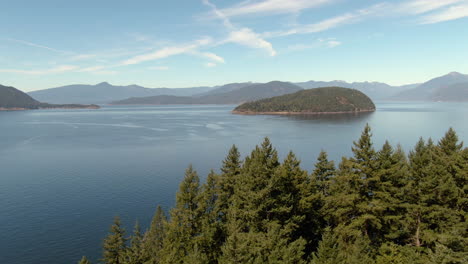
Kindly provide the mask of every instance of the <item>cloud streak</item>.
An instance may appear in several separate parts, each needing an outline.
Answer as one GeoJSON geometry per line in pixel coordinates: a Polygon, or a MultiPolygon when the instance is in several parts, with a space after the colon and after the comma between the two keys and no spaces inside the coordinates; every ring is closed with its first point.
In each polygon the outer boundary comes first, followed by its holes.
{"type": "Polygon", "coordinates": [[[18,43],[25,45],[42,49],[48,50],[54,52],[63,54],[70,53],[70,52],[65,51],[57,49],[42,45],[30,42],[27,41],[10,38],[6,38],[6,40],[18,43]]]}
{"type": "Polygon", "coordinates": [[[439,12],[427,15],[422,18],[421,24],[431,24],[454,20],[466,17],[468,17],[468,3],[466,4],[458,5],[449,7],[439,12]]]}
{"type": "MultiPolygon", "coordinates": [[[[235,43],[244,46],[256,49],[262,49],[266,51],[270,56],[274,56],[278,53],[274,49],[272,44],[264,39],[263,39],[261,35],[256,33],[251,29],[246,27],[240,29],[233,25],[226,14],[220,10],[213,4],[207,0],[202,0],[203,4],[204,4],[211,8],[214,15],[216,17],[222,21],[224,26],[229,32],[228,37],[218,44],[231,43],[235,43]]],[[[265,2],[270,2],[270,0],[265,2]]]]}
{"type": "Polygon", "coordinates": [[[277,14],[294,13],[306,9],[317,7],[335,1],[333,0],[264,0],[262,1],[246,1],[243,3],[228,8],[222,9],[219,12],[223,13],[225,16],[230,17],[250,15],[268,15],[277,14]]]}
{"type": "Polygon", "coordinates": [[[44,75],[62,73],[73,71],[74,71],[79,68],[77,66],[69,65],[64,65],[60,66],[48,69],[38,70],[29,70],[9,69],[0,69],[0,72],[5,73],[21,74],[30,75],[44,75]]]}
{"type": "Polygon", "coordinates": [[[153,52],[148,53],[136,56],[133,57],[124,61],[120,64],[121,66],[139,64],[148,61],[152,61],[161,59],[173,56],[192,52],[203,46],[211,44],[212,42],[211,38],[205,38],[194,41],[196,42],[187,44],[186,45],[166,47],[153,52]]]}

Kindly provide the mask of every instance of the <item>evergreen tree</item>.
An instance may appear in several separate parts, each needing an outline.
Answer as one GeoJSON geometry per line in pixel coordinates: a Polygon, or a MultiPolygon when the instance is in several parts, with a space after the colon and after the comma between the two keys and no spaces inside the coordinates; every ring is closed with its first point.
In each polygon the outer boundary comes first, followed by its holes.
{"type": "Polygon", "coordinates": [[[165,227],[167,223],[167,218],[162,208],[158,205],[156,212],[151,222],[150,228],[145,234],[143,238],[143,257],[146,261],[145,264],[156,264],[160,262],[160,257],[163,246],[163,242],[165,235],[165,227]]]}
{"type": "Polygon", "coordinates": [[[335,166],[333,161],[328,161],[328,156],[326,152],[322,150],[319,155],[317,161],[315,165],[315,169],[313,170],[311,178],[315,189],[324,196],[326,196],[329,194],[330,182],[335,174],[335,166]]]}
{"type": "Polygon", "coordinates": [[[143,236],[142,236],[140,227],[138,221],[137,221],[135,225],[133,233],[131,237],[130,238],[130,245],[126,250],[122,257],[122,259],[121,263],[128,264],[142,264],[146,262],[147,260],[144,254],[143,249],[143,236]]]}
{"type": "Polygon", "coordinates": [[[87,256],[83,256],[82,259],[77,263],[80,264],[91,264],[91,262],[85,257],[87,256]]]}
{"type": "Polygon", "coordinates": [[[198,174],[190,164],[185,173],[185,176],[179,187],[179,191],[176,196],[176,205],[171,211],[171,220],[167,226],[167,232],[163,244],[163,248],[161,256],[161,263],[183,263],[184,258],[193,250],[194,242],[194,238],[200,234],[200,219],[198,207],[199,203],[199,191],[200,193],[199,179],[198,174]]]}
{"type": "Polygon", "coordinates": [[[199,200],[200,222],[201,235],[196,238],[196,251],[191,255],[202,257],[207,260],[203,263],[217,263],[218,258],[221,253],[221,246],[225,239],[223,229],[222,223],[220,220],[220,211],[218,200],[219,199],[220,187],[219,183],[220,179],[212,170],[208,175],[206,183],[202,187],[199,200]]]}
{"type": "Polygon", "coordinates": [[[104,251],[102,261],[106,264],[120,264],[124,263],[121,260],[126,250],[126,245],[125,230],[121,226],[121,222],[119,217],[115,217],[114,222],[110,229],[109,235],[105,238],[103,246],[104,251]]]}

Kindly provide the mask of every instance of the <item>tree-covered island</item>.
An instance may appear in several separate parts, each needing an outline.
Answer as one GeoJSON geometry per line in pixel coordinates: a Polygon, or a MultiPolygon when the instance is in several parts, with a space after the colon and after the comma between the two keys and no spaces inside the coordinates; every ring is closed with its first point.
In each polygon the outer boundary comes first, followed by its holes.
{"type": "Polygon", "coordinates": [[[344,88],[340,87],[324,87],[319,88],[304,90],[294,93],[245,103],[240,105],[232,111],[236,114],[322,114],[345,113],[370,112],[375,110],[375,105],[369,97],[363,93],[355,89],[344,88]]]}

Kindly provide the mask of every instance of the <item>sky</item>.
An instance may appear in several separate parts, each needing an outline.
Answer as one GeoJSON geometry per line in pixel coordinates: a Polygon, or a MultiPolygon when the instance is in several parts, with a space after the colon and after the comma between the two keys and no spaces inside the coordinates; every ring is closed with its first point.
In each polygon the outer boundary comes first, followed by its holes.
{"type": "Polygon", "coordinates": [[[468,73],[468,0],[248,0],[244,1],[216,0],[85,0],[76,1],[56,0],[0,0],[0,84],[13,86],[24,91],[30,91],[72,84],[94,84],[106,81],[116,85],[136,84],[151,88],[164,87],[176,88],[219,85],[234,82],[265,82],[275,80],[298,82],[311,80],[322,81],[341,80],[350,81],[377,81],[398,85],[422,82],[453,71],[468,73]]]}

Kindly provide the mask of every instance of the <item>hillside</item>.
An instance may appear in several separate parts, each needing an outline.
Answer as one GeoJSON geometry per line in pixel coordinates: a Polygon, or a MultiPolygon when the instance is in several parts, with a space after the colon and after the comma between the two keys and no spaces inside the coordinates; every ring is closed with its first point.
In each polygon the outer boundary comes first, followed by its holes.
{"type": "Polygon", "coordinates": [[[19,108],[34,109],[39,107],[40,103],[25,93],[13,87],[6,86],[0,85],[0,108],[7,108],[5,109],[14,108],[19,108]]]}
{"type": "Polygon", "coordinates": [[[468,101],[468,82],[464,82],[466,83],[459,83],[455,84],[435,90],[432,95],[432,99],[435,101],[457,102],[464,102],[468,101]]]}
{"type": "Polygon", "coordinates": [[[158,96],[135,98],[131,98],[124,100],[114,102],[111,104],[120,105],[149,104],[157,105],[168,104],[237,104],[250,101],[297,92],[303,89],[291,83],[275,81],[264,84],[254,84],[227,92],[216,94],[211,94],[198,97],[163,96],[158,96]]]}
{"type": "Polygon", "coordinates": [[[132,97],[141,97],[163,95],[186,96],[190,96],[208,91],[217,87],[173,88],[146,88],[138,85],[120,86],[112,85],[106,82],[105,82],[94,85],[84,85],[78,84],[30,92],[29,95],[30,95],[40,101],[55,103],[73,103],[88,104],[93,103],[98,104],[103,103],[107,103],[132,97]]]}
{"type": "Polygon", "coordinates": [[[413,89],[408,90],[400,93],[392,98],[394,100],[401,100],[428,101],[468,101],[468,97],[466,93],[463,89],[457,87],[459,86],[451,87],[454,85],[464,83],[468,83],[468,75],[463,74],[456,72],[452,72],[446,75],[432,79],[424,83],[413,89]]]}
{"type": "Polygon", "coordinates": [[[42,109],[65,108],[71,108],[75,109],[80,108],[90,108],[95,109],[100,107],[96,105],[65,104],[56,104],[42,103],[36,100],[27,94],[13,87],[11,87],[0,85],[0,110],[15,110],[38,109],[42,109]]]}
{"type": "Polygon", "coordinates": [[[306,114],[329,113],[362,112],[375,111],[375,106],[371,99],[360,91],[353,89],[338,87],[325,87],[323,88],[317,88],[301,91],[291,94],[245,103],[234,109],[233,113],[240,114],[306,114]]]}
{"type": "Polygon", "coordinates": [[[403,91],[411,89],[416,87],[420,84],[412,84],[400,86],[392,86],[385,83],[377,82],[354,82],[350,83],[343,81],[332,81],[328,82],[320,81],[308,81],[295,84],[305,89],[317,88],[322,87],[340,87],[356,89],[364,93],[374,100],[385,99],[389,97],[394,96],[399,93],[403,91]]]}

